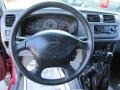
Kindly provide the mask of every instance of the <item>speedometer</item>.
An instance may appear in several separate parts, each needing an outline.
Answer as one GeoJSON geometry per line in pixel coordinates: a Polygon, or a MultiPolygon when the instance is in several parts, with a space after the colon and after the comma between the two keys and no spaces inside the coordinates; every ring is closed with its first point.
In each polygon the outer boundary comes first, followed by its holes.
{"type": "Polygon", "coordinates": [[[51,29],[57,29],[57,24],[56,20],[50,19],[46,19],[43,24],[43,28],[44,30],[51,29]]]}
{"type": "Polygon", "coordinates": [[[61,21],[58,25],[58,29],[61,30],[65,30],[63,31],[69,32],[70,23],[66,21],[61,21]]]}

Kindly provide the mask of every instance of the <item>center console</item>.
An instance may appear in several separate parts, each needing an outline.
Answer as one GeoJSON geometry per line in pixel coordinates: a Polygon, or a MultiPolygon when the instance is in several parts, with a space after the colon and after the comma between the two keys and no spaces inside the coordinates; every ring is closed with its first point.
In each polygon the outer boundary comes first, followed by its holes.
{"type": "Polygon", "coordinates": [[[110,14],[111,15],[106,14],[100,15],[102,14],[90,15],[89,13],[89,20],[87,15],[87,19],[88,19],[91,29],[93,30],[95,43],[94,44],[94,51],[93,56],[91,60],[89,65],[87,66],[82,75],[80,75],[79,79],[81,87],[86,90],[108,90],[108,88],[110,80],[110,65],[113,55],[116,44],[116,42],[120,39],[116,39],[119,37],[119,24],[117,20],[119,20],[118,17],[118,16],[110,14]],[[96,20],[93,20],[94,19],[96,20]]]}
{"type": "Polygon", "coordinates": [[[95,48],[93,56],[90,63],[87,67],[83,73],[79,78],[81,87],[86,90],[108,90],[108,88],[110,80],[110,64],[113,56],[114,48],[114,43],[110,44],[112,43],[95,43],[95,48]]]}

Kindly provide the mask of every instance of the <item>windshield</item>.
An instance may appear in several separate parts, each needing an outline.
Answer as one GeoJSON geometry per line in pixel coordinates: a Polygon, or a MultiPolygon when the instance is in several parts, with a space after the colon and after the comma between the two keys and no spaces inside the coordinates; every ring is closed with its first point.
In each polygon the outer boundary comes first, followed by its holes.
{"type": "Polygon", "coordinates": [[[119,11],[120,9],[120,0],[4,0],[5,5],[8,10],[13,9],[25,9],[37,3],[39,3],[45,1],[61,1],[69,4],[75,6],[88,9],[97,9],[101,10],[114,11],[119,11]]]}

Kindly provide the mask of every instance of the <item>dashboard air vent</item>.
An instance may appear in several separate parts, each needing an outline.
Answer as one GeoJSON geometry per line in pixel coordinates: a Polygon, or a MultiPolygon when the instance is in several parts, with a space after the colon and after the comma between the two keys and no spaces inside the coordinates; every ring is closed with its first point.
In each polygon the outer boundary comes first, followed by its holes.
{"type": "Polygon", "coordinates": [[[106,23],[115,23],[115,16],[113,15],[103,15],[103,22],[106,23]]]}
{"type": "Polygon", "coordinates": [[[10,14],[6,15],[5,21],[5,25],[8,27],[12,27],[13,24],[15,20],[15,15],[13,14],[10,14]]]}
{"type": "Polygon", "coordinates": [[[98,15],[87,15],[87,18],[88,22],[100,22],[100,16],[98,15]]]}

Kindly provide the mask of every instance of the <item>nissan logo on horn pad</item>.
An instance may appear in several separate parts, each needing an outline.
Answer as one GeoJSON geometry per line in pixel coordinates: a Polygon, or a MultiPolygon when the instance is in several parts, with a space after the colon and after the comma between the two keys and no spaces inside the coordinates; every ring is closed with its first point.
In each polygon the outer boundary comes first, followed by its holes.
{"type": "Polygon", "coordinates": [[[49,42],[49,45],[52,47],[56,47],[60,45],[60,41],[56,38],[52,38],[49,42]]]}

